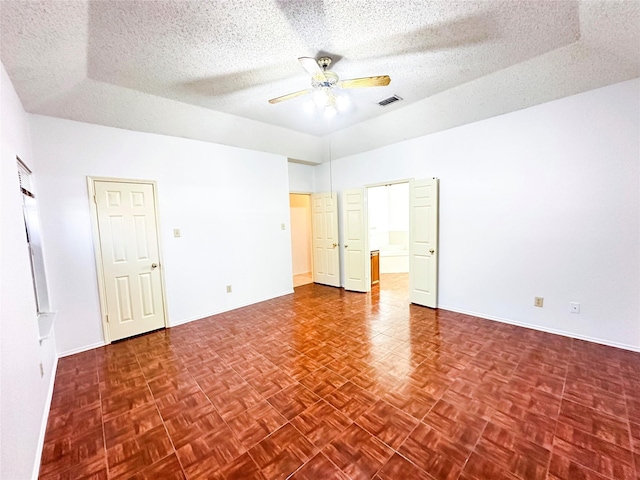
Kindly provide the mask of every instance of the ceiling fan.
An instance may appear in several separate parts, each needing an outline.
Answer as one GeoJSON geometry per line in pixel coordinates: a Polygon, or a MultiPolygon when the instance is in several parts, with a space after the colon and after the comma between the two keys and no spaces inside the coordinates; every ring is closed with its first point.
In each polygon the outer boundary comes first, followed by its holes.
{"type": "Polygon", "coordinates": [[[386,75],[343,80],[339,80],[338,75],[334,72],[327,69],[332,62],[332,57],[324,56],[317,60],[309,57],[300,57],[298,59],[302,66],[311,76],[311,88],[291,93],[278,97],[269,100],[269,103],[274,104],[310,93],[318,93],[322,96],[327,107],[336,106],[336,99],[332,91],[335,87],[345,89],[369,87],[386,86],[390,83],[390,77],[386,75]]]}

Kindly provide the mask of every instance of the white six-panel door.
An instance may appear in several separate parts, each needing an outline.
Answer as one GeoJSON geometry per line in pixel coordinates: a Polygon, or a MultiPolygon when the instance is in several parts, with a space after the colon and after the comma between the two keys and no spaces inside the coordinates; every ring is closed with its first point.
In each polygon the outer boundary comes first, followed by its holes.
{"type": "Polygon", "coordinates": [[[101,265],[103,298],[103,308],[106,308],[107,322],[106,336],[109,342],[161,328],[165,326],[165,315],[159,255],[159,247],[155,203],[155,187],[153,183],[102,181],[95,180],[93,183],[100,251],[99,260],[101,265]]]}
{"type": "Polygon", "coordinates": [[[370,268],[367,260],[369,255],[368,246],[368,233],[364,189],[348,189],[343,191],[343,201],[342,206],[344,230],[344,258],[345,280],[345,289],[353,291],[366,292],[370,290],[370,281],[368,272],[370,268]]]}
{"type": "Polygon", "coordinates": [[[410,184],[410,216],[409,247],[410,279],[410,302],[433,308],[437,307],[438,250],[438,178],[423,180],[413,180],[410,184]]]}
{"type": "Polygon", "coordinates": [[[312,194],[312,212],[313,218],[312,222],[313,236],[313,282],[338,287],[340,287],[338,222],[337,207],[337,193],[320,193],[312,194]]]}

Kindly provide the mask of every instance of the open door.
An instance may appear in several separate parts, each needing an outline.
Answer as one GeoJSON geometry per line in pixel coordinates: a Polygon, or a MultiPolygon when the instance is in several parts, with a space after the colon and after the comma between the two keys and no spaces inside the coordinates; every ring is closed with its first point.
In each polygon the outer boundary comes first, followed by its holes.
{"type": "Polygon", "coordinates": [[[345,289],[353,291],[366,292],[370,291],[370,281],[368,273],[370,269],[369,262],[367,218],[365,206],[365,200],[364,189],[346,189],[343,194],[343,220],[345,229],[344,236],[344,257],[345,279],[345,289]]]}
{"type": "Polygon", "coordinates": [[[410,184],[409,257],[409,270],[410,302],[416,304],[433,308],[437,308],[438,252],[438,205],[439,183],[437,178],[422,180],[413,180],[410,184]]]}
{"type": "Polygon", "coordinates": [[[312,201],[313,217],[312,221],[313,237],[313,282],[338,287],[340,286],[339,254],[337,194],[333,193],[320,193],[312,194],[312,201]]]}

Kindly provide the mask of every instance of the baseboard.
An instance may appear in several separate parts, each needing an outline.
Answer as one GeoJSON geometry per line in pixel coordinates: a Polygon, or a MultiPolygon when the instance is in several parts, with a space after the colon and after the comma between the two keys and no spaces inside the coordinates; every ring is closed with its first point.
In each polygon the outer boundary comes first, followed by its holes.
{"type": "Polygon", "coordinates": [[[439,304],[438,309],[446,310],[464,314],[498,322],[522,327],[544,332],[581,340],[631,351],[636,352],[640,352],[640,347],[606,340],[577,334],[555,329],[542,327],[538,325],[529,324],[529,323],[516,321],[465,310],[439,304]]]}
{"type": "Polygon", "coordinates": [[[37,480],[39,475],[39,469],[43,451],[46,432],[52,400],[57,369],[58,361],[58,356],[56,355],[53,365],[44,409],[36,453],[36,457],[34,463],[32,475],[32,480],[37,480]]]}
{"type": "Polygon", "coordinates": [[[99,342],[86,346],[80,347],[60,353],[59,352],[58,358],[60,358],[80,353],[100,347],[104,346],[107,344],[104,342],[99,342]]]}
{"type": "MultiPolygon", "coordinates": [[[[281,293],[255,300],[228,308],[200,315],[196,317],[183,319],[176,321],[171,321],[170,319],[169,328],[170,328],[214,315],[223,313],[248,306],[282,296],[294,293],[293,289],[281,293]]],[[[58,357],[60,358],[72,355],[100,347],[105,346],[106,342],[99,342],[93,344],[69,350],[59,353],[58,357]]]]}
{"type": "MultiPolygon", "coordinates": [[[[436,308],[473,316],[480,318],[523,327],[544,332],[582,340],[635,352],[640,352],[640,346],[630,345],[582,335],[555,329],[542,327],[538,325],[531,324],[498,317],[445,305],[440,305],[436,308]]],[[[282,296],[294,293],[294,289],[272,296],[220,310],[207,313],[194,317],[183,319],[170,323],[169,328],[170,328],[215,315],[224,313],[282,296]]],[[[58,358],[64,357],[107,345],[103,342],[99,342],[94,344],[66,351],[58,354],[58,358]]]]}
{"type": "Polygon", "coordinates": [[[238,309],[253,305],[258,303],[294,293],[293,289],[271,296],[238,305],[235,305],[231,307],[192,317],[175,321],[170,321],[170,328],[212,316],[217,315],[238,309]]]}

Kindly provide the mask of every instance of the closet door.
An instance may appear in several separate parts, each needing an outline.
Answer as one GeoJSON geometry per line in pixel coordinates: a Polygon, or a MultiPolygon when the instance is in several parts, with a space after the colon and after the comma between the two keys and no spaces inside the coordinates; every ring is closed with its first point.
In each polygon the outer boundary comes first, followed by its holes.
{"type": "Polygon", "coordinates": [[[105,321],[105,336],[108,342],[166,327],[157,221],[155,183],[149,182],[95,180],[92,185],[94,190],[93,199],[99,246],[96,251],[103,303],[103,317],[105,321]]]}

